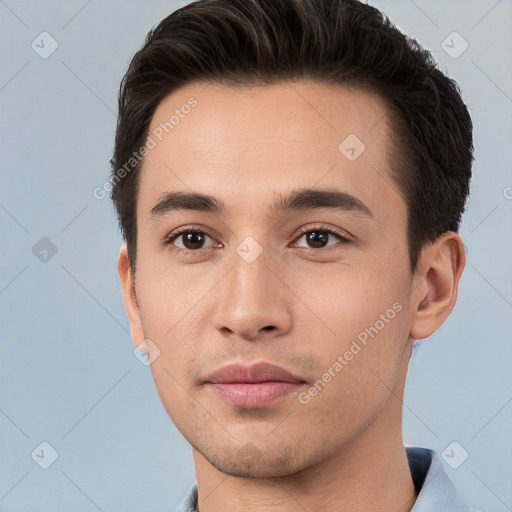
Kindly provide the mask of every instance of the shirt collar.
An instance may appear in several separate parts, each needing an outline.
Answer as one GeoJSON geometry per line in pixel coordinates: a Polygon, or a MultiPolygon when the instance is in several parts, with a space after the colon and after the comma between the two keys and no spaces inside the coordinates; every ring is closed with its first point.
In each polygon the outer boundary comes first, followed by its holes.
{"type": "Polygon", "coordinates": [[[445,471],[441,458],[436,452],[428,448],[412,447],[406,447],[406,451],[412,478],[418,494],[415,504],[410,512],[432,512],[448,510],[451,512],[472,512],[472,510],[462,499],[445,471]]]}
{"type": "MultiPolygon", "coordinates": [[[[453,484],[446,473],[439,455],[431,449],[418,447],[405,447],[412,478],[418,494],[415,504],[410,512],[437,512],[449,510],[451,512],[475,512],[462,500],[453,484]]],[[[195,512],[197,504],[197,484],[195,483],[192,487],[176,512],[195,512]]]]}

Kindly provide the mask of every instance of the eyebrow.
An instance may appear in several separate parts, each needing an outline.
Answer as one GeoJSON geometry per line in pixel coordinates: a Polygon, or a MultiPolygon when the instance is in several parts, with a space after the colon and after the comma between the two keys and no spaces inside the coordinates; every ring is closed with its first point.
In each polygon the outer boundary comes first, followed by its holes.
{"type": "MultiPolygon", "coordinates": [[[[296,189],[286,196],[279,196],[270,207],[269,214],[276,216],[292,211],[303,211],[321,209],[327,209],[341,211],[352,211],[363,214],[373,220],[374,216],[370,208],[357,198],[349,193],[334,189],[296,189]]],[[[224,202],[212,196],[194,192],[189,193],[183,192],[167,192],[151,210],[151,218],[181,210],[190,210],[198,212],[212,213],[221,215],[226,213],[227,208],[224,202]]]]}

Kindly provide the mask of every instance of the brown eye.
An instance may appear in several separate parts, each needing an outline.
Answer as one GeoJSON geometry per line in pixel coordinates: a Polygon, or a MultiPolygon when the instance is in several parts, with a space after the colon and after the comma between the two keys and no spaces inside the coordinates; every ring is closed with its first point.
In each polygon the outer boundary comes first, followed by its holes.
{"type": "Polygon", "coordinates": [[[204,245],[207,239],[213,240],[206,233],[199,231],[185,231],[175,235],[170,239],[168,241],[169,245],[171,243],[182,249],[189,250],[196,250],[200,249],[205,248],[204,245]],[[176,242],[180,241],[181,245],[176,242]]]}
{"type": "Polygon", "coordinates": [[[299,239],[305,238],[308,248],[316,249],[320,249],[335,244],[337,240],[343,242],[347,241],[345,238],[332,231],[324,229],[314,229],[306,232],[301,235],[296,242],[299,247],[302,245],[298,244],[299,239]],[[330,239],[334,239],[334,243],[328,243],[330,239]]]}

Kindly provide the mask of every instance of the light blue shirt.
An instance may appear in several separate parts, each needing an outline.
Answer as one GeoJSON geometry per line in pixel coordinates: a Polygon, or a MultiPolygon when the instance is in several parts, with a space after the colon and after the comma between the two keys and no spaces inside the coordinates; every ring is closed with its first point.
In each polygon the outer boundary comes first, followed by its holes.
{"type": "MultiPolygon", "coordinates": [[[[441,459],[437,453],[430,449],[417,447],[405,447],[412,478],[418,494],[415,504],[410,512],[478,512],[467,505],[462,499],[444,469],[441,459]]],[[[195,512],[197,504],[197,484],[195,483],[176,512],[195,512]]]]}

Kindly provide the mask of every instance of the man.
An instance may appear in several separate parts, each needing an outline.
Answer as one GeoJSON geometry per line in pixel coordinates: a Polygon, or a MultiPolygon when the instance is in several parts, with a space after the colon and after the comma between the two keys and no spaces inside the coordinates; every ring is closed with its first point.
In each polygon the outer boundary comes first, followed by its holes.
{"type": "Polygon", "coordinates": [[[464,247],[458,229],[469,190],[472,160],[472,124],[455,83],[441,73],[427,52],[397,30],[378,10],[354,0],[206,0],[189,4],[163,20],[150,34],[132,61],[121,85],[112,177],[113,197],[126,243],[120,251],[118,269],[134,344],[148,355],[157,389],[170,417],[193,448],[197,482],[178,510],[223,511],[460,511],[470,510],[450,483],[437,453],[425,448],[404,448],[401,429],[403,392],[413,343],[434,333],[452,312],[465,262],[464,247]]]}

